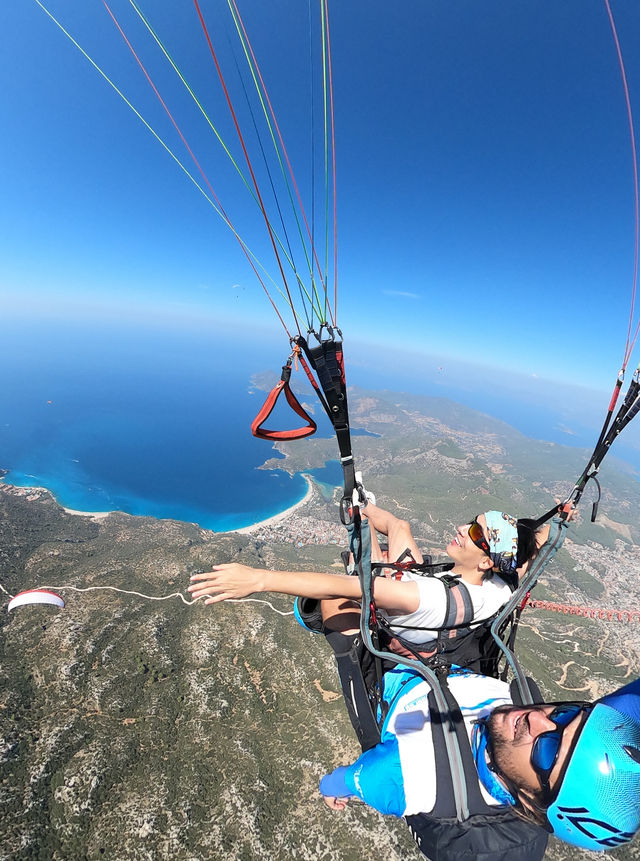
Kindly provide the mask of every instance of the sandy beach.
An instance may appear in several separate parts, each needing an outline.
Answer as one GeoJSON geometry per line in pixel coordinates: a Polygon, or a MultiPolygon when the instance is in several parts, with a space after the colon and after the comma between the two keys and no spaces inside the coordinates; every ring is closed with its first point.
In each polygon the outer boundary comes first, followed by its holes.
{"type": "Polygon", "coordinates": [[[310,501],[313,495],[313,481],[309,475],[302,473],[303,478],[307,481],[307,490],[305,495],[301,500],[279,514],[272,516],[249,526],[234,530],[229,530],[239,534],[250,534],[263,527],[284,521],[290,517],[292,513],[306,504],[310,501]]]}
{"type": "Polygon", "coordinates": [[[108,511],[96,512],[92,512],[86,511],[76,510],[62,506],[65,512],[69,514],[80,516],[89,517],[98,520],[102,520],[112,513],[108,511]]]}
{"type": "MultiPolygon", "coordinates": [[[[0,486],[2,490],[27,497],[27,499],[36,498],[38,494],[44,493],[50,496],[57,502],[58,501],[52,491],[45,487],[37,485],[30,486],[18,485],[14,485],[4,481],[4,475],[0,480],[0,486]]],[[[101,520],[107,517],[112,512],[108,511],[98,511],[96,512],[77,510],[61,506],[66,513],[74,515],[93,518],[97,520],[101,520]]]]}
{"type": "MultiPolygon", "coordinates": [[[[278,514],[242,528],[227,531],[242,534],[249,534],[263,527],[285,521],[297,510],[309,502],[313,495],[313,479],[307,474],[301,473],[307,484],[307,489],[303,498],[293,505],[278,514]]],[[[114,511],[87,511],[61,506],[67,514],[85,517],[101,522],[114,511]]],[[[28,487],[11,485],[2,481],[1,485],[3,489],[10,489],[24,495],[43,492],[52,496],[52,492],[46,488],[39,486],[28,487]]]]}
{"type": "MultiPolygon", "coordinates": [[[[306,474],[302,474],[307,484],[307,489],[304,497],[299,501],[285,510],[275,515],[245,527],[235,530],[228,531],[241,534],[249,534],[263,527],[284,521],[290,517],[292,513],[310,501],[313,495],[313,483],[311,478],[306,474]]],[[[99,521],[105,519],[111,512],[107,511],[97,512],[84,511],[68,508],[63,506],[64,511],[69,514],[80,516],[88,517],[99,521]]]]}
{"type": "MultiPolygon", "coordinates": [[[[282,512],[246,527],[235,530],[228,531],[242,534],[249,534],[263,527],[284,521],[290,517],[292,513],[310,501],[313,495],[313,483],[310,477],[306,474],[302,474],[307,484],[307,489],[304,497],[299,501],[282,512]]],[[[104,520],[111,512],[107,511],[97,512],[84,511],[68,508],[63,506],[64,511],[69,514],[87,517],[97,520],[104,520]]]]}

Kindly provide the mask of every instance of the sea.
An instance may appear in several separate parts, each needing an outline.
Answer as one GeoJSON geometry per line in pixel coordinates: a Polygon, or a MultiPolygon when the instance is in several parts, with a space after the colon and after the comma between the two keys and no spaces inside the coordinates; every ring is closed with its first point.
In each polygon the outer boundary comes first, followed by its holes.
{"type": "MultiPolygon", "coordinates": [[[[255,372],[274,371],[274,383],[289,352],[287,338],[265,350],[256,331],[231,336],[223,327],[201,327],[188,331],[140,326],[70,324],[62,320],[29,325],[26,331],[5,331],[2,347],[4,385],[0,403],[0,468],[9,470],[3,481],[14,485],[46,487],[65,508],[91,512],[120,510],[128,513],[193,522],[216,531],[236,530],[281,512],[305,497],[307,483],[303,476],[282,470],[260,468],[268,458],[283,459],[270,442],[253,438],[249,426],[267,394],[250,383],[255,372]]],[[[325,469],[310,471],[322,485],[339,484],[340,468],[333,461],[325,469]]],[[[328,437],[331,427],[321,418],[321,432],[328,437]]]]}
{"type": "MultiPolygon", "coordinates": [[[[288,352],[286,339],[222,325],[167,326],[115,320],[101,324],[53,319],[6,327],[0,344],[4,379],[0,405],[0,468],[9,470],[3,481],[18,486],[45,486],[66,508],[90,512],[119,510],[132,514],[189,521],[218,532],[246,527],[283,511],[304,498],[308,485],[303,475],[261,468],[267,459],[283,459],[270,442],[253,438],[249,427],[266,394],[252,383],[253,374],[272,372],[276,381],[288,352]]],[[[541,390],[522,397],[522,384],[508,379],[502,388],[492,385],[490,402],[471,366],[424,359],[415,374],[400,356],[397,363],[366,361],[366,349],[359,345],[350,382],[365,387],[447,397],[500,418],[529,436],[586,448],[594,444],[608,399],[605,394],[585,411],[583,393],[578,392],[572,413],[566,395],[545,398],[541,390]]],[[[341,469],[336,459],[310,473],[327,496],[341,481],[341,469]]],[[[640,446],[616,450],[636,470],[640,470],[640,446]]],[[[314,406],[320,436],[331,437],[331,429],[318,404],[314,406]]],[[[287,419],[274,413],[270,427],[287,419]]],[[[355,436],[368,430],[355,428],[355,436]]]]}

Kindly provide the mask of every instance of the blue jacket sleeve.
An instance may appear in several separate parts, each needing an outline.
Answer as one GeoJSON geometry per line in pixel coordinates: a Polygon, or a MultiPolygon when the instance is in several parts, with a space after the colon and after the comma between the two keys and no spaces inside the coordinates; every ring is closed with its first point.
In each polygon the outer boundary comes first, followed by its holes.
{"type": "Polygon", "coordinates": [[[343,798],[348,797],[354,794],[347,786],[345,779],[347,768],[346,766],[341,766],[321,779],[319,787],[320,792],[324,797],[343,798]]]}
{"type": "Polygon", "coordinates": [[[324,796],[343,797],[355,795],[380,812],[400,817],[404,815],[406,804],[402,774],[397,741],[394,736],[386,741],[367,751],[353,765],[341,767],[323,778],[320,785],[320,791],[324,796]]]}

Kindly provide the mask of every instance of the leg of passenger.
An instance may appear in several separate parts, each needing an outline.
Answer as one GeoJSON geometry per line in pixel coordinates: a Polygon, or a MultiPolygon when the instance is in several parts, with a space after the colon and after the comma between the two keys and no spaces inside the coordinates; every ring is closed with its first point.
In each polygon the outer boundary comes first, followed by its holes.
{"type": "Polygon", "coordinates": [[[376,677],[373,659],[364,647],[359,631],[360,617],[360,608],[357,603],[343,599],[333,599],[320,602],[325,629],[325,636],[335,655],[343,696],[349,717],[359,742],[363,751],[375,746],[381,740],[375,713],[375,691],[376,677]]]}
{"type": "Polygon", "coordinates": [[[320,604],[324,626],[327,630],[339,632],[346,635],[351,635],[359,633],[360,625],[360,606],[357,602],[342,598],[321,600],[320,604]]]}

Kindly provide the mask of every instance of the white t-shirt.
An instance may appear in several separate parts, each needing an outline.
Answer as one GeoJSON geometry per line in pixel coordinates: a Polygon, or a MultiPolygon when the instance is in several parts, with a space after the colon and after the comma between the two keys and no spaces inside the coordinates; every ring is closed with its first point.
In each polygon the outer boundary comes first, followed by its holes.
{"type": "MultiPolygon", "coordinates": [[[[402,616],[391,616],[380,609],[379,611],[389,622],[394,633],[413,643],[423,643],[436,638],[445,621],[447,604],[447,587],[440,580],[442,574],[433,576],[422,576],[413,572],[403,572],[401,581],[414,580],[418,586],[420,601],[418,609],[413,613],[402,616]],[[396,627],[407,625],[411,628],[396,627]],[[411,630],[412,626],[421,630],[411,630]]],[[[512,593],[507,583],[495,574],[491,579],[485,580],[477,585],[462,581],[469,593],[474,611],[472,627],[493,616],[509,599],[512,593]]]]}

